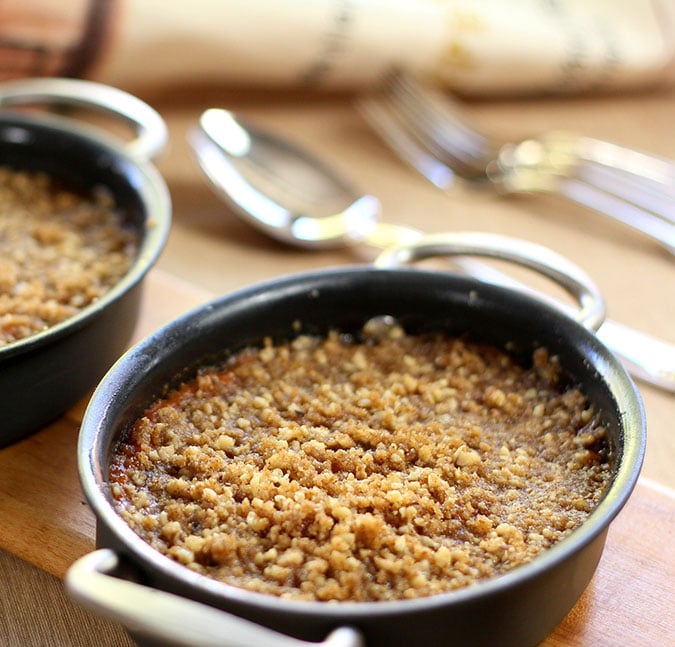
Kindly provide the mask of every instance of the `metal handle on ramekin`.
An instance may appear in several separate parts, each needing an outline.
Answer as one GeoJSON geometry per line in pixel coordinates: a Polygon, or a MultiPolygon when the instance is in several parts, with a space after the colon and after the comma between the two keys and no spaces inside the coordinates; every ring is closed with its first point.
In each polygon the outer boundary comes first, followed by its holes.
{"type": "Polygon", "coordinates": [[[168,139],[167,127],[161,116],[150,106],[140,99],[122,90],[106,85],[86,80],[63,78],[31,78],[3,82],[0,86],[0,108],[32,104],[41,105],[55,105],[84,107],[122,120],[136,132],[135,138],[125,144],[125,148],[132,157],[142,160],[152,160],[165,146],[168,139]]]}
{"type": "Polygon", "coordinates": [[[556,282],[578,300],[580,307],[573,315],[577,321],[590,330],[597,331],[604,321],[606,314],[605,301],[599,289],[587,273],[566,258],[545,247],[523,240],[496,234],[477,232],[461,232],[455,233],[429,234],[407,243],[390,248],[381,253],[374,261],[375,266],[381,268],[391,268],[412,263],[419,260],[448,256],[480,256],[509,261],[534,270],[556,282]]]}
{"type": "Polygon", "coordinates": [[[251,647],[255,646],[276,647],[365,647],[359,631],[349,627],[342,627],[334,630],[320,643],[298,640],[221,610],[186,598],[110,575],[119,565],[118,555],[110,549],[99,549],[78,559],[67,571],[65,585],[71,597],[88,609],[121,624],[133,633],[177,647],[251,647]]]}

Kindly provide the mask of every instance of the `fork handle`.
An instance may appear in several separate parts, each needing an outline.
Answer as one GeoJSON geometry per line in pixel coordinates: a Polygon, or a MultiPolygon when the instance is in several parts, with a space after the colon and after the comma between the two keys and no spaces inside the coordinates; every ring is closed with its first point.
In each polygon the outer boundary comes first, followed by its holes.
{"type": "Polygon", "coordinates": [[[577,176],[579,180],[619,198],[626,202],[656,215],[675,226],[675,165],[673,165],[673,179],[666,181],[657,180],[645,174],[639,175],[633,172],[619,168],[613,168],[587,160],[580,164],[577,171],[577,176]]]}
{"type": "Polygon", "coordinates": [[[675,162],[591,138],[560,132],[553,132],[541,137],[503,146],[497,159],[488,166],[487,173],[498,189],[508,193],[533,192],[547,192],[559,194],[629,226],[656,241],[672,254],[675,254],[675,162]]]}
{"type": "Polygon", "coordinates": [[[653,206],[656,212],[675,223],[675,210],[672,205],[675,198],[675,161],[621,146],[613,143],[585,136],[558,134],[553,133],[551,137],[566,137],[570,140],[575,154],[580,162],[579,167],[580,173],[592,172],[596,182],[604,182],[602,172],[605,171],[604,176],[614,181],[614,189],[620,191],[623,186],[632,193],[636,191],[649,200],[649,194],[653,193],[665,199],[669,198],[671,202],[653,206]]]}
{"type": "Polygon", "coordinates": [[[576,178],[663,219],[675,224],[675,161],[587,136],[561,131],[551,131],[536,138],[525,140],[518,144],[506,144],[499,153],[499,162],[505,169],[538,171],[553,178],[576,178]]]}
{"type": "MultiPolygon", "coordinates": [[[[672,222],[627,200],[621,195],[616,192],[611,192],[608,187],[600,187],[596,184],[574,178],[560,178],[557,184],[557,192],[579,204],[583,205],[612,218],[640,232],[663,246],[666,250],[675,256],[675,221],[672,222]]],[[[675,208],[675,202],[671,202],[671,208],[675,208]]]]}

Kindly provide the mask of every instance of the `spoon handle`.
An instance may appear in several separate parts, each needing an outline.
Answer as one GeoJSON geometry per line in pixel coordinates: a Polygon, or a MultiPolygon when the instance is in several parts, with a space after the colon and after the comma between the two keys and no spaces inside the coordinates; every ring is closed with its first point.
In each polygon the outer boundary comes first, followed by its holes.
{"type": "MultiPolygon", "coordinates": [[[[658,388],[675,393],[675,346],[667,342],[610,319],[606,319],[596,332],[597,337],[616,354],[633,377],[658,388]]],[[[482,262],[466,257],[455,257],[452,262],[453,266],[465,273],[487,282],[527,292],[554,305],[569,314],[574,312],[567,305],[512,278],[508,275],[482,262]]],[[[386,223],[380,223],[371,233],[366,243],[378,249],[386,249],[393,246],[410,244],[421,237],[423,233],[411,227],[386,223]]]]}
{"type": "MultiPolygon", "coordinates": [[[[597,337],[616,354],[633,377],[664,390],[675,393],[675,346],[667,342],[607,318],[596,332],[597,337]]],[[[466,273],[488,282],[529,292],[548,301],[564,311],[568,311],[568,306],[531,288],[499,271],[494,269],[483,263],[466,258],[453,259],[453,264],[466,273]]]]}

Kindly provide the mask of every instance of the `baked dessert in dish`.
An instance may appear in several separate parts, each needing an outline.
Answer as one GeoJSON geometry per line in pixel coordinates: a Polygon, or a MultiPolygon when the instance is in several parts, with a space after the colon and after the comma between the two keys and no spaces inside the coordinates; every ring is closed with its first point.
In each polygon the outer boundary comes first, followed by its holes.
{"type": "Polygon", "coordinates": [[[534,352],[531,366],[525,368],[501,349],[438,333],[408,334],[397,325],[366,327],[359,336],[334,331],[323,337],[302,334],[287,342],[264,341],[259,347],[246,347],[221,364],[203,367],[197,375],[152,404],[117,446],[110,468],[109,483],[119,515],[149,544],[186,567],[235,586],[292,599],[328,601],[379,601],[422,597],[461,588],[511,570],[527,562],[578,527],[601,499],[610,480],[610,455],[601,416],[577,387],[565,383],[558,361],[542,347],[534,352]]]}

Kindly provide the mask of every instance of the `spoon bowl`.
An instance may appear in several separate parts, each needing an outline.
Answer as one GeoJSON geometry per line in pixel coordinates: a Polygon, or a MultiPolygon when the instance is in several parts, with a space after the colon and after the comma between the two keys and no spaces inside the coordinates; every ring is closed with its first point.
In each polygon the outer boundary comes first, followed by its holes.
{"type": "Polygon", "coordinates": [[[317,158],[288,142],[279,139],[243,121],[231,112],[221,109],[209,109],[202,114],[198,126],[190,135],[190,141],[203,171],[215,189],[245,221],[272,237],[285,243],[314,248],[335,248],[362,242],[377,228],[381,208],[379,200],[372,195],[360,195],[353,187],[317,158]]]}

